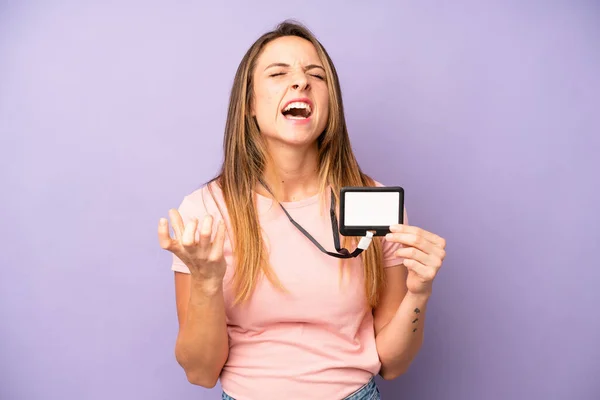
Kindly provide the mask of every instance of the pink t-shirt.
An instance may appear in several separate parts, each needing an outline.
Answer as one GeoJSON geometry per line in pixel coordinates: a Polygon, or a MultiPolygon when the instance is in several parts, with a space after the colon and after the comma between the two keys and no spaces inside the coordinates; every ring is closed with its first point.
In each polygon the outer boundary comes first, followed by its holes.
{"type": "MultiPolygon", "coordinates": [[[[266,278],[260,280],[253,295],[247,303],[233,307],[234,296],[231,279],[233,273],[231,241],[226,237],[224,250],[228,268],[224,282],[224,293],[230,345],[229,356],[220,378],[222,389],[236,400],[301,399],[342,399],[366,384],[372,376],[378,374],[380,365],[375,343],[372,311],[365,302],[363,266],[360,257],[349,259],[342,274],[339,259],[324,254],[291,223],[279,205],[268,198],[255,193],[260,223],[270,256],[271,267],[289,293],[283,293],[272,286],[266,278]]],[[[299,201],[282,204],[293,218],[329,251],[335,251],[329,209],[330,192],[328,190],[323,208],[318,195],[299,201]]],[[[204,186],[185,197],[179,209],[185,223],[194,216],[201,222],[208,211],[216,224],[222,218],[208,188],[204,186]]],[[[403,261],[392,254],[400,246],[384,241],[384,267],[399,265],[403,261]]],[[[212,183],[213,192],[222,210],[227,211],[218,184],[212,183]]],[[[171,270],[189,274],[188,268],[175,256],[171,270]]],[[[224,220],[230,230],[229,219],[226,214],[224,220]]]]}

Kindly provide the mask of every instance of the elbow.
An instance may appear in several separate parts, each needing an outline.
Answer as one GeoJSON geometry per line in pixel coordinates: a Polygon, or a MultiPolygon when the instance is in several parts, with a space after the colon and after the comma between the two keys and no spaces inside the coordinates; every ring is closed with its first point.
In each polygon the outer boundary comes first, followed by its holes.
{"type": "Polygon", "coordinates": [[[210,389],[215,387],[220,375],[220,371],[216,372],[211,371],[206,368],[199,367],[188,361],[186,357],[176,352],[176,359],[178,363],[183,369],[187,379],[189,383],[209,389],[210,389]]]}
{"type": "Polygon", "coordinates": [[[179,362],[185,373],[188,382],[194,385],[203,387],[209,389],[214,388],[218,381],[219,377],[219,373],[214,373],[205,369],[194,368],[180,362],[179,362]]]}
{"type": "Polygon", "coordinates": [[[185,371],[188,382],[194,385],[200,386],[205,388],[210,389],[215,387],[218,380],[218,376],[215,377],[208,374],[199,373],[195,373],[187,370],[185,371]]]}
{"type": "Polygon", "coordinates": [[[396,360],[396,363],[386,363],[382,362],[381,367],[379,374],[384,380],[389,381],[394,380],[407,372],[410,366],[410,360],[404,360],[401,362],[397,362],[401,360],[396,360]]]}
{"type": "Polygon", "coordinates": [[[384,380],[389,381],[394,380],[400,376],[407,372],[408,368],[404,368],[400,368],[392,370],[386,368],[382,368],[380,375],[384,380]]]}
{"type": "Polygon", "coordinates": [[[418,352],[421,346],[420,342],[419,344],[414,346],[410,351],[406,351],[398,355],[388,354],[380,352],[379,357],[381,364],[381,368],[379,374],[384,380],[393,380],[408,372],[408,371],[418,352]]]}

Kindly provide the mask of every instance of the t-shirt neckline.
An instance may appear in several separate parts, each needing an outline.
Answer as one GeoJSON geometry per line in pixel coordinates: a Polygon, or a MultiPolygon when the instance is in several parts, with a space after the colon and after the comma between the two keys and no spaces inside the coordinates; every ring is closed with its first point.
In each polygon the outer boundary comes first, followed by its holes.
{"type": "MultiPolygon", "coordinates": [[[[315,203],[319,200],[321,193],[319,192],[314,195],[300,200],[294,201],[280,202],[283,207],[287,209],[291,209],[305,207],[311,205],[315,203]]],[[[277,203],[273,198],[267,197],[261,194],[256,191],[254,191],[256,197],[260,203],[264,203],[268,207],[272,205],[276,205],[277,203]]]]}

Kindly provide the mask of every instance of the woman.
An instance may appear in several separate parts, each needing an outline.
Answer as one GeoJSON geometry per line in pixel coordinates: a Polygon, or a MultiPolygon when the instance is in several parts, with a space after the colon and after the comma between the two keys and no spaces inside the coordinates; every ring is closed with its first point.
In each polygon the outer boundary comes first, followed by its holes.
{"type": "MultiPolygon", "coordinates": [[[[432,283],[445,255],[445,241],[438,236],[407,224],[392,226],[390,235],[376,240],[357,258],[338,259],[323,253],[290,222],[291,217],[325,247],[332,248],[332,227],[327,210],[334,195],[336,201],[341,186],[374,186],[379,184],[361,172],[350,147],[337,74],[328,54],[314,36],[302,25],[286,22],[257,40],[246,53],[238,68],[232,90],[224,138],[224,162],[218,177],[184,198],[178,210],[169,210],[174,237],[165,218],[160,219],[158,233],[161,247],[173,253],[179,331],[176,344],[176,357],[190,382],[210,389],[220,377],[224,399],[251,400],[280,399],[379,399],[379,392],[373,378],[378,373],[385,379],[393,379],[405,372],[421,346],[426,306],[432,290],[432,283]]],[[[344,247],[357,245],[344,237],[344,247]]]]}

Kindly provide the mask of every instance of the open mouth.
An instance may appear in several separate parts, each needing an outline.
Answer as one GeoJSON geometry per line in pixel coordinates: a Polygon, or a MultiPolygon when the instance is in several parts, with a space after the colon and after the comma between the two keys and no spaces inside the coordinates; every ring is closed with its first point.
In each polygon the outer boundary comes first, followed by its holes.
{"type": "Polygon", "coordinates": [[[299,102],[291,102],[282,110],[282,114],[288,119],[298,119],[296,120],[306,119],[310,117],[312,113],[311,105],[305,102],[297,101],[299,102]]]}

